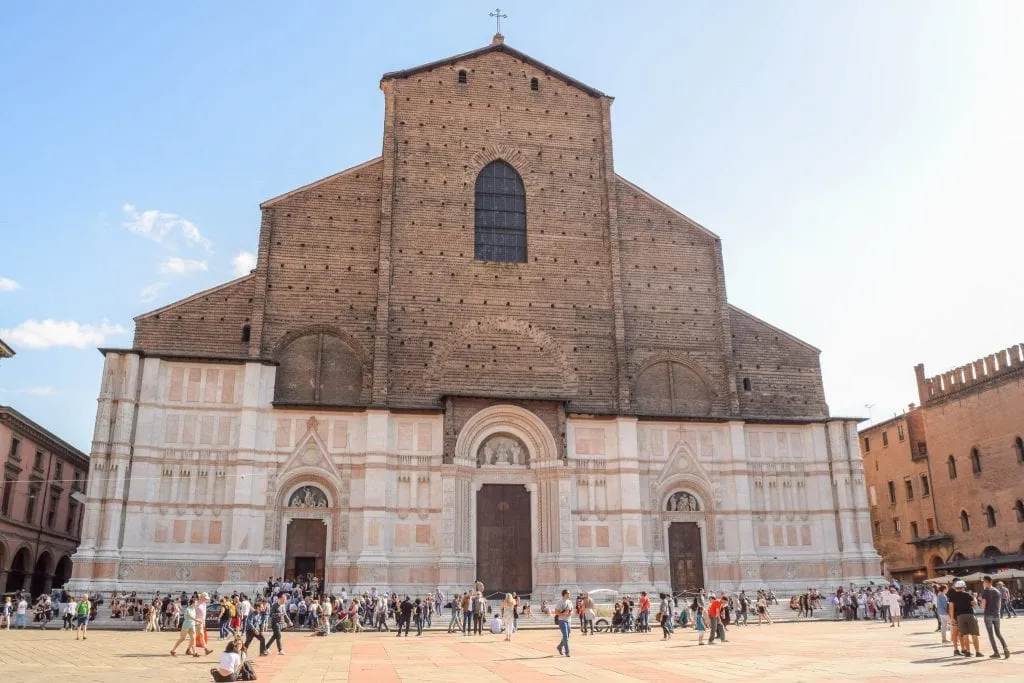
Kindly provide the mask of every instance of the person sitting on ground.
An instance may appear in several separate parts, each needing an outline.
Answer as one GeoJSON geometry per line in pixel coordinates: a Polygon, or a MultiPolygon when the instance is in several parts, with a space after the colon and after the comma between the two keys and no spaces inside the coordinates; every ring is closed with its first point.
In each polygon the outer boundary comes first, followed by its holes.
{"type": "Polygon", "coordinates": [[[211,669],[211,673],[215,682],[230,682],[239,680],[238,676],[242,667],[242,658],[238,651],[238,642],[233,639],[228,642],[225,650],[222,654],[217,667],[211,669]]]}

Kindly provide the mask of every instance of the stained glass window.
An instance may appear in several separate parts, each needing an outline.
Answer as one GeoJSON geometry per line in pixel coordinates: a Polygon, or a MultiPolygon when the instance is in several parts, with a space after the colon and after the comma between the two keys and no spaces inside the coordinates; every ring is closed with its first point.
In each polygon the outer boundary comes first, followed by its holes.
{"type": "Polygon", "coordinates": [[[522,179],[513,167],[503,161],[497,160],[485,166],[477,178],[475,188],[475,256],[476,260],[504,262],[527,262],[525,193],[522,179]]]}

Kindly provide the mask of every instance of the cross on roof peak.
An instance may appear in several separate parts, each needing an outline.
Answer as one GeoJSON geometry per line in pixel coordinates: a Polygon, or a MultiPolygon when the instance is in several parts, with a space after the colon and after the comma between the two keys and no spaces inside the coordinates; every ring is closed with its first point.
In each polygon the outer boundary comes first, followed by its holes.
{"type": "Polygon", "coordinates": [[[507,19],[508,15],[502,13],[500,7],[496,9],[488,15],[496,20],[496,36],[501,36],[501,19],[507,19]]]}

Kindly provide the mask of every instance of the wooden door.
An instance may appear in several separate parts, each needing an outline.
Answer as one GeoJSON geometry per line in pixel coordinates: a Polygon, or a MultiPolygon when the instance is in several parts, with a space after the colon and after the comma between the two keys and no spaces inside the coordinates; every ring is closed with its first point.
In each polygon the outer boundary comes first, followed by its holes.
{"type": "Polygon", "coordinates": [[[696,522],[674,522],[669,525],[669,553],[671,576],[672,593],[691,592],[704,588],[704,581],[700,530],[696,522]]]}
{"type": "Polygon", "coordinates": [[[521,595],[529,595],[532,590],[532,565],[530,495],[524,485],[484,485],[477,494],[477,579],[484,584],[484,593],[489,596],[496,593],[516,592],[521,595]]]}

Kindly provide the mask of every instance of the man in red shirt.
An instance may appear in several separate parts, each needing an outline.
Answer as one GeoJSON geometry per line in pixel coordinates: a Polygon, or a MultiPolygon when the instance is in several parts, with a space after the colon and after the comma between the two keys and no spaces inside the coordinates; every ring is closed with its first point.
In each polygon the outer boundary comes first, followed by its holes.
{"type": "Polygon", "coordinates": [[[642,632],[648,632],[651,630],[649,624],[649,614],[651,605],[651,601],[646,591],[642,591],[640,596],[639,605],[639,611],[638,630],[642,632]]]}
{"type": "Polygon", "coordinates": [[[710,633],[708,643],[709,645],[714,644],[716,637],[723,642],[725,642],[724,633],[724,629],[719,632],[721,622],[720,619],[723,601],[715,596],[715,594],[711,594],[711,601],[708,606],[709,626],[710,633]]]}

